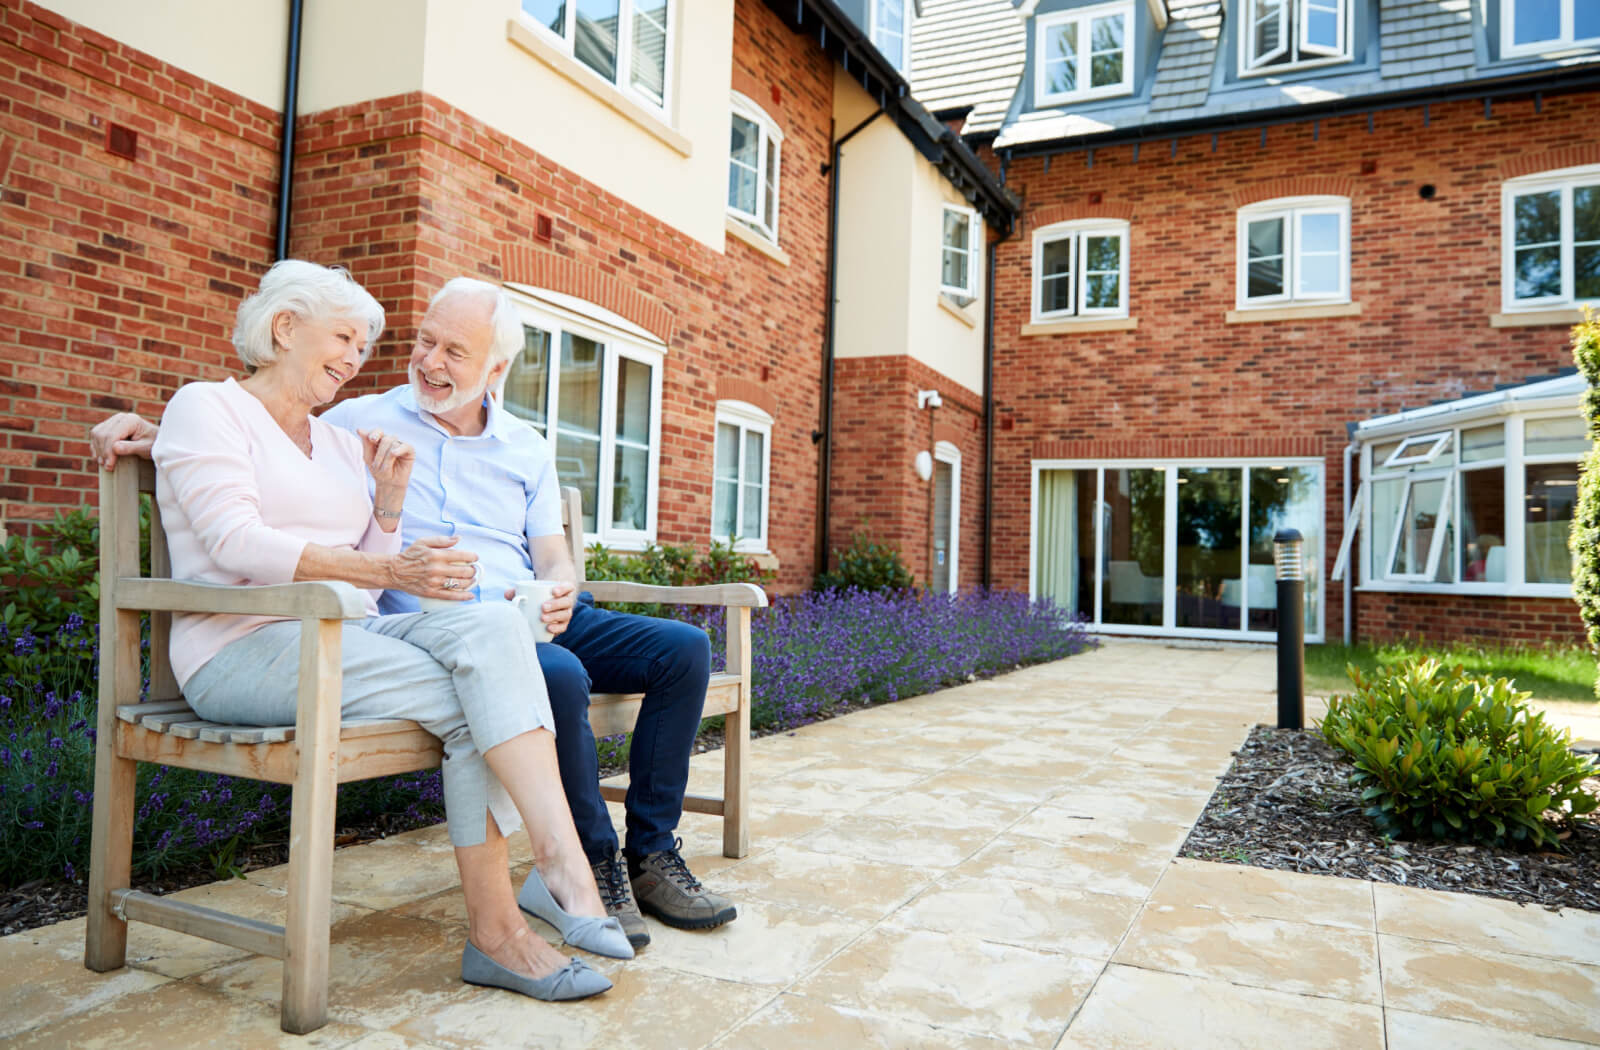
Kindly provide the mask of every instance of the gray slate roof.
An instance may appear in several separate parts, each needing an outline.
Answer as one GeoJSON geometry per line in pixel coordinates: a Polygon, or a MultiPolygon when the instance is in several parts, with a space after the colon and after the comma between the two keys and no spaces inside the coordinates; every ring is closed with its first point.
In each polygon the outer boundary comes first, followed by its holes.
{"type": "Polygon", "coordinates": [[[1234,22],[1226,21],[1223,0],[1167,0],[1170,14],[1148,100],[1102,101],[1084,107],[1021,111],[1002,129],[994,145],[1000,148],[1196,120],[1290,108],[1303,104],[1384,95],[1411,90],[1449,86],[1569,66],[1600,64],[1600,53],[1591,50],[1559,59],[1512,60],[1481,67],[1486,58],[1473,26],[1474,13],[1482,9],[1478,0],[1379,0],[1379,53],[1363,67],[1324,66],[1325,75],[1307,78],[1265,76],[1217,90],[1222,81],[1216,66],[1229,55],[1224,34],[1237,31],[1234,22]]]}
{"type": "Polygon", "coordinates": [[[911,81],[913,95],[932,112],[969,105],[974,108],[961,131],[965,134],[997,131],[1002,124],[1024,65],[1025,25],[1008,0],[923,0],[922,15],[913,22],[911,81]]]}

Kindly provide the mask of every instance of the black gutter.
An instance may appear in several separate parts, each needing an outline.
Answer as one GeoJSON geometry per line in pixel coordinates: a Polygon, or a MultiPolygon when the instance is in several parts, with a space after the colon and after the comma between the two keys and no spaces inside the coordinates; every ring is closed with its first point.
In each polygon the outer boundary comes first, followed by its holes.
{"type": "Polygon", "coordinates": [[[1002,147],[998,150],[1008,159],[1079,152],[1091,149],[1168,140],[1189,135],[1262,128],[1455,101],[1482,100],[1487,104],[1498,98],[1568,94],[1600,88],[1600,68],[1592,65],[1557,71],[1544,70],[1512,77],[1474,81],[1449,87],[1432,87],[1369,95],[1253,111],[1209,115],[1177,121],[1002,147]]]}
{"type": "Polygon", "coordinates": [[[292,209],[292,181],[298,89],[298,72],[301,46],[302,0],[291,0],[288,33],[283,127],[280,157],[279,200],[275,244],[275,260],[286,259],[288,251],[290,218],[292,209]]]}
{"type": "Polygon", "coordinates": [[[833,144],[830,164],[826,173],[830,177],[829,218],[827,249],[827,294],[825,309],[823,388],[821,422],[818,436],[821,443],[819,470],[819,510],[814,562],[819,573],[828,571],[831,494],[831,466],[833,405],[835,380],[835,328],[837,273],[837,245],[841,150],[844,145],[884,113],[883,109],[877,109],[833,144]]]}
{"type": "Polygon", "coordinates": [[[908,83],[874,47],[867,35],[831,0],[765,0],[766,5],[795,32],[808,35],[876,100],[918,152],[937,166],[991,226],[1009,234],[1019,209],[1016,201],[954,131],[939,121],[911,96],[908,83]]]}

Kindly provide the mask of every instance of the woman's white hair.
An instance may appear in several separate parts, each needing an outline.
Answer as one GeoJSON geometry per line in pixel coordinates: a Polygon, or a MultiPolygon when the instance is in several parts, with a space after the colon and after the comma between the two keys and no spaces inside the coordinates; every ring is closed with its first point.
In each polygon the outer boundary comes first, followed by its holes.
{"type": "Polygon", "coordinates": [[[479,296],[493,301],[493,312],[490,320],[492,335],[488,368],[514,360],[524,347],[525,339],[520,313],[510,295],[500,286],[475,278],[460,276],[447,281],[429,302],[430,309],[445,299],[459,295],[479,296]]]}
{"type": "Polygon", "coordinates": [[[284,311],[306,321],[349,319],[367,322],[367,342],[362,361],[371,353],[385,325],[385,311],[375,298],[341,267],[329,267],[301,260],[287,259],[275,263],[264,275],[258,290],[239,305],[232,342],[247,371],[253,372],[276,361],[279,350],[273,332],[273,320],[284,311]]]}

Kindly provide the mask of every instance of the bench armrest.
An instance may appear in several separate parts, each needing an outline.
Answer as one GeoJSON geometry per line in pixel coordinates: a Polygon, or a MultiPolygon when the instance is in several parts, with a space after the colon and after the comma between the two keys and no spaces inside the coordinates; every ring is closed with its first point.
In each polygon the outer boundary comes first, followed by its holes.
{"type": "Polygon", "coordinates": [[[627,602],[681,605],[708,605],[734,607],[764,607],[768,605],[767,595],[760,587],[749,583],[732,583],[683,587],[661,586],[622,581],[585,581],[579,585],[579,591],[588,590],[598,602],[627,602]]]}
{"type": "Polygon", "coordinates": [[[115,581],[115,605],[117,609],[226,614],[279,616],[295,618],[340,619],[362,619],[368,615],[363,593],[351,584],[340,581],[311,581],[267,586],[237,586],[148,578],[120,578],[115,581]]]}

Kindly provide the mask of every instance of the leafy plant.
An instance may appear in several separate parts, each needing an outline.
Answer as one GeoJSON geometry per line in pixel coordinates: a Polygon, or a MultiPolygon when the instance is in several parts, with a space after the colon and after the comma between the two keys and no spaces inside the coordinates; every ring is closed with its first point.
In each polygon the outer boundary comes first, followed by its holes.
{"type": "Polygon", "coordinates": [[[1477,676],[1431,659],[1421,659],[1369,675],[1350,667],[1355,694],[1332,697],[1320,728],[1325,740],[1356,765],[1351,779],[1379,830],[1388,836],[1450,838],[1493,845],[1558,846],[1561,821],[1595,810],[1600,801],[1582,790],[1582,781],[1594,773],[1594,760],[1572,753],[1567,732],[1553,728],[1525,704],[1530,694],[1516,691],[1509,679],[1477,676]]]}
{"type": "Polygon", "coordinates": [[[853,535],[850,546],[842,550],[836,549],[832,552],[835,568],[816,576],[815,587],[819,590],[843,590],[851,588],[863,591],[893,591],[910,589],[915,586],[914,577],[903,561],[899,550],[892,545],[875,541],[862,530],[853,535]]]}
{"type": "MultiPolygon", "coordinates": [[[[1573,328],[1573,350],[1577,367],[1588,383],[1582,404],[1591,445],[1581,467],[1577,501],[1569,534],[1569,548],[1574,557],[1573,589],[1591,649],[1600,654],[1600,319],[1586,311],[1585,320],[1573,328]]],[[[1596,680],[1596,692],[1600,696],[1600,679],[1596,680]]]]}
{"type": "Polygon", "coordinates": [[[90,621],[97,619],[99,590],[97,580],[99,529],[97,519],[80,509],[60,514],[40,528],[38,536],[9,535],[0,549],[0,579],[9,594],[0,616],[8,631],[17,635],[28,629],[39,635],[52,634],[73,616],[90,621]]]}
{"type": "MultiPolygon", "coordinates": [[[[702,556],[692,545],[659,545],[652,543],[638,553],[614,552],[597,541],[587,549],[585,572],[587,579],[625,581],[661,586],[690,586],[722,583],[749,582],[766,587],[775,577],[775,573],[760,567],[753,558],[735,551],[730,544],[714,541],[702,556]]],[[[643,615],[658,616],[668,612],[664,606],[648,603],[608,603],[606,608],[643,615]]]]}

